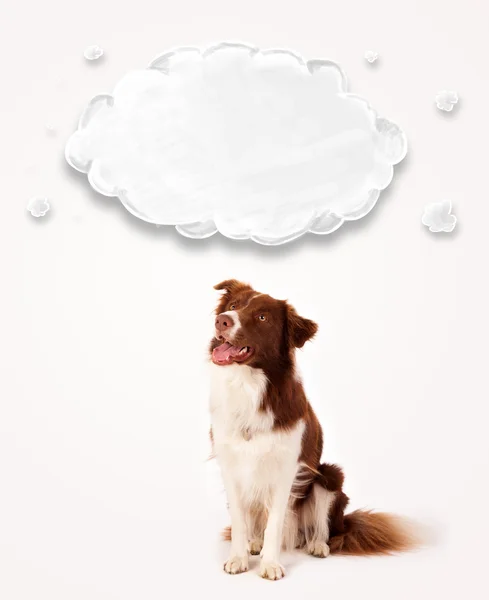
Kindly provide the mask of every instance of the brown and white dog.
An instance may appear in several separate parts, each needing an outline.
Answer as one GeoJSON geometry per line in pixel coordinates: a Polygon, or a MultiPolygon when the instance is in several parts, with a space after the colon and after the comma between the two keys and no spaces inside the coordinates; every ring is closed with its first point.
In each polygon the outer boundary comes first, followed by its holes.
{"type": "Polygon", "coordinates": [[[323,440],[321,427],[305,393],[295,365],[295,352],[316,334],[318,327],[312,320],[301,317],[289,303],[255,291],[250,285],[234,280],[228,280],[216,285],[215,289],[224,291],[216,310],[215,335],[210,344],[211,372],[210,413],[213,454],[218,460],[227,496],[231,525],[223,534],[231,543],[231,554],[224,566],[226,573],[234,574],[248,571],[248,553],[261,555],[260,576],[272,580],[281,579],[285,573],[280,563],[281,549],[305,548],[316,557],[326,557],[331,553],[360,555],[393,553],[410,549],[416,544],[406,522],[391,514],[360,511],[344,514],[349,499],[342,490],[344,475],[339,467],[321,462],[323,440]]]}

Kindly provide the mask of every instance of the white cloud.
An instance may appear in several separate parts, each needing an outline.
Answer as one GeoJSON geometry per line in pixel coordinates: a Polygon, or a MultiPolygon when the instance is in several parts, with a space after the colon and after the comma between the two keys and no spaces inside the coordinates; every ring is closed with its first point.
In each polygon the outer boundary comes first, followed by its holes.
{"type": "Polygon", "coordinates": [[[429,228],[430,232],[451,232],[455,227],[457,220],[456,216],[451,214],[452,207],[449,199],[441,202],[433,203],[426,205],[422,219],[422,223],[429,228]]]}
{"type": "Polygon", "coordinates": [[[221,44],[202,52],[194,48],[179,49],[159,56],[145,69],[129,73],[118,82],[113,93],[94,97],[81,116],[78,129],[70,138],[66,147],[66,160],[76,169],[87,174],[93,188],[104,195],[118,197],[128,211],[139,218],[155,224],[174,225],[181,234],[193,238],[205,238],[219,231],[230,239],[247,239],[268,245],[285,243],[309,231],[322,235],[334,231],[345,221],[359,219],[372,209],[380,194],[391,182],[394,165],[404,158],[407,148],[405,136],[398,126],[378,116],[365,99],[346,93],[346,79],[339,66],[329,61],[315,60],[307,62],[288,51],[261,51],[245,45],[221,44]]]}
{"type": "Polygon", "coordinates": [[[37,217],[41,217],[45,216],[50,209],[50,204],[47,198],[43,197],[34,197],[29,200],[27,205],[27,209],[31,214],[32,216],[37,217]]]}
{"type": "Polygon", "coordinates": [[[439,92],[436,96],[435,100],[438,109],[448,112],[452,111],[454,107],[458,102],[458,96],[457,92],[444,90],[439,92]]]}
{"type": "Polygon", "coordinates": [[[368,51],[366,51],[364,57],[369,63],[374,63],[378,58],[378,53],[374,51],[370,50],[368,51]]]}
{"type": "Polygon", "coordinates": [[[84,51],[84,56],[86,59],[91,61],[96,60],[102,57],[104,53],[103,49],[100,46],[96,45],[93,45],[86,47],[84,51]]]}

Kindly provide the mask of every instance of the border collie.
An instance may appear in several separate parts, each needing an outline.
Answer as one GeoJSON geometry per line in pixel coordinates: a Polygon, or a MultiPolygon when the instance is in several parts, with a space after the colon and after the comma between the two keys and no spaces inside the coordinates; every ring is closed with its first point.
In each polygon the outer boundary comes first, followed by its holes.
{"type": "Polygon", "coordinates": [[[338,466],[321,462],[323,443],[322,429],[306,396],[295,366],[295,350],[314,337],[318,328],[316,323],[300,316],[289,303],[255,291],[250,285],[231,279],[214,286],[224,292],[216,308],[215,331],[209,350],[211,360],[210,435],[213,453],[219,464],[227,497],[231,523],[222,536],[231,542],[230,556],[223,568],[230,575],[248,571],[249,554],[261,556],[260,575],[269,580],[279,580],[286,574],[280,562],[280,551],[304,547],[313,556],[324,558],[331,553],[356,555],[389,554],[413,549],[415,540],[405,521],[391,514],[358,510],[345,515],[349,499],[342,490],[344,477],[338,466]]]}

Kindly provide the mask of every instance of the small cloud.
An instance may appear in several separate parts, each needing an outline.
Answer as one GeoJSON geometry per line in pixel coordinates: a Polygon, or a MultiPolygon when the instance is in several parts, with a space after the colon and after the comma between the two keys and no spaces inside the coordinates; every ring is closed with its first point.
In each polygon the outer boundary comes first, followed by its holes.
{"type": "Polygon", "coordinates": [[[370,50],[365,52],[364,57],[367,61],[368,62],[372,64],[373,63],[378,60],[378,53],[374,51],[370,50]]]}
{"type": "Polygon", "coordinates": [[[37,217],[41,217],[45,216],[50,209],[50,205],[48,199],[44,197],[35,197],[30,199],[27,205],[27,209],[31,214],[32,216],[37,217]]]}
{"type": "Polygon", "coordinates": [[[441,91],[437,94],[435,99],[437,108],[443,111],[450,112],[452,111],[454,107],[458,102],[458,94],[453,91],[445,91],[441,91]]]}
{"type": "Polygon", "coordinates": [[[85,59],[92,61],[95,60],[99,59],[104,53],[104,51],[100,46],[96,45],[93,45],[89,46],[85,49],[84,54],[85,59]]]}
{"type": "Polygon", "coordinates": [[[452,215],[451,212],[452,207],[450,200],[445,200],[443,201],[426,205],[422,219],[422,223],[429,228],[430,232],[451,232],[455,227],[457,220],[456,216],[452,215]]]}

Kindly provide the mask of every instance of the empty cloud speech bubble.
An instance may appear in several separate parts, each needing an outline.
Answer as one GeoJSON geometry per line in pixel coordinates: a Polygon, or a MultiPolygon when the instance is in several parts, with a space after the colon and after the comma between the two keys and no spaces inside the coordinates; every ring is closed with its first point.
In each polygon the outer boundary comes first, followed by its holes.
{"type": "Polygon", "coordinates": [[[393,166],[402,160],[408,151],[405,135],[397,125],[378,116],[365,99],[347,92],[346,78],[339,65],[327,60],[306,60],[287,50],[261,51],[248,45],[223,43],[208,49],[180,48],[158,56],[147,68],[127,73],[111,93],[94,97],[83,112],[77,130],[70,136],[64,152],[69,165],[86,174],[92,187],[102,195],[118,197],[127,210],[140,219],[154,224],[175,226],[182,235],[192,238],[206,238],[217,232],[232,239],[251,239],[266,246],[286,243],[306,233],[327,234],[336,230],[346,221],[362,218],[373,208],[381,192],[393,179],[393,166]]]}
{"type": "Polygon", "coordinates": [[[422,219],[422,223],[429,228],[430,231],[435,233],[442,232],[452,232],[455,227],[457,220],[456,216],[451,214],[452,206],[450,200],[444,200],[444,201],[433,203],[426,205],[422,219]]]}

